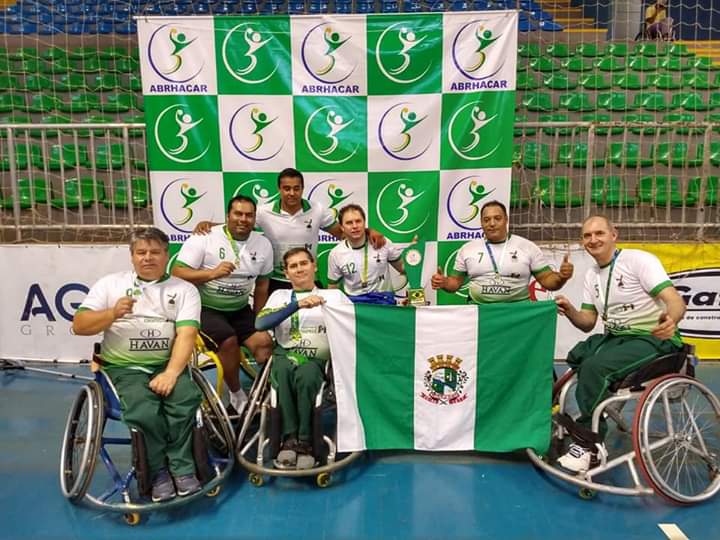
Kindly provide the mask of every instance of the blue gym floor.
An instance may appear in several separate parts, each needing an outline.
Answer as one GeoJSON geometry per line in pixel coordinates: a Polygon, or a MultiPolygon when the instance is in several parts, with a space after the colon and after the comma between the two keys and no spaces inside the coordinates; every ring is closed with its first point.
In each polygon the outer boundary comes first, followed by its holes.
{"type": "MultiPolygon", "coordinates": [[[[533,467],[522,452],[513,455],[370,453],[334,476],[332,486],[319,490],[312,480],[274,479],[258,489],[250,484],[244,471],[237,468],[218,496],[170,511],[144,515],[141,524],[131,529],[119,515],[72,506],[60,493],[58,482],[59,449],[66,416],[82,382],[27,372],[4,371],[0,373],[1,440],[0,445],[0,511],[3,540],[40,539],[148,538],[173,540],[210,538],[335,539],[545,539],[666,539],[658,524],[673,523],[691,540],[720,539],[720,497],[699,506],[683,508],[669,505],[656,497],[633,498],[599,494],[592,502],[579,499],[576,488],[549,478],[533,467]]],[[[697,373],[716,393],[720,392],[720,364],[704,364],[697,373]]],[[[62,368],[69,372],[87,374],[86,368],[62,368]]]]}

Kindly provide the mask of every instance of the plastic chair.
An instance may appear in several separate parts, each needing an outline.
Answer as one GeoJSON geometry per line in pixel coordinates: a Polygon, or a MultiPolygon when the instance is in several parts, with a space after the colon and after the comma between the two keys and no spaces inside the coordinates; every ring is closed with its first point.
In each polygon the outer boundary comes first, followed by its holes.
{"type": "Polygon", "coordinates": [[[518,45],[518,56],[528,58],[536,58],[541,56],[542,54],[540,47],[538,43],[523,43],[518,45]]]}
{"type": "MultiPolygon", "coordinates": [[[[655,118],[652,114],[646,113],[631,113],[623,115],[623,121],[628,123],[637,122],[654,122],[655,118]]],[[[634,127],[630,128],[630,132],[637,135],[655,135],[657,128],[650,126],[644,127],[634,127]]]]}
{"type": "Polygon", "coordinates": [[[71,73],[67,74],[63,74],[55,83],[55,90],[61,92],[69,92],[86,91],[87,87],[84,75],[77,73],[71,73]]]}
{"type": "Polygon", "coordinates": [[[677,142],[673,143],[661,142],[656,146],[654,155],[656,163],[666,166],[671,166],[676,168],[687,167],[696,167],[702,165],[702,158],[690,158],[689,145],[687,142],[677,142]]]}
{"type": "Polygon", "coordinates": [[[47,94],[33,94],[31,98],[30,102],[27,106],[27,111],[33,113],[47,113],[54,112],[57,108],[60,101],[56,98],[47,94]]]}
{"type": "Polygon", "coordinates": [[[591,189],[591,201],[598,206],[613,207],[634,207],[636,203],[635,198],[629,195],[628,188],[620,176],[596,176],[592,178],[591,189]]]}
{"type": "MultiPolygon", "coordinates": [[[[611,115],[604,113],[591,113],[582,115],[581,120],[584,122],[588,122],[603,123],[611,121],[611,115]]],[[[619,126],[617,127],[599,127],[595,129],[595,133],[599,136],[605,136],[609,133],[613,135],[622,134],[623,128],[619,126]]],[[[588,130],[585,128],[580,128],[584,131],[588,130]]]]}
{"type": "Polygon", "coordinates": [[[94,76],[88,86],[91,91],[96,92],[102,92],[113,91],[121,87],[120,81],[117,75],[112,73],[102,73],[94,76]]]}
{"type": "Polygon", "coordinates": [[[573,56],[573,55],[566,43],[559,42],[548,45],[546,49],[546,53],[553,57],[558,58],[565,58],[573,56]]]}
{"type": "MultiPolygon", "coordinates": [[[[683,122],[695,122],[695,115],[688,113],[670,113],[663,116],[662,121],[665,122],[674,122],[678,123],[683,122]]],[[[700,134],[704,133],[704,128],[692,128],[679,126],[674,129],[675,133],[679,135],[700,134]]]]}
{"type": "Polygon", "coordinates": [[[587,72],[593,69],[592,61],[583,57],[575,56],[576,57],[571,57],[561,60],[561,66],[566,70],[570,72],[587,72]]]}
{"type": "Polygon", "coordinates": [[[710,110],[713,108],[710,104],[705,102],[700,94],[696,92],[683,92],[673,95],[671,103],[671,109],[683,108],[687,111],[705,111],[710,110]]]}
{"type": "MultiPolygon", "coordinates": [[[[106,195],[102,201],[103,205],[107,207],[126,208],[129,206],[128,183],[126,179],[119,179],[114,181],[111,188],[111,192],[106,191],[106,195]]],[[[149,184],[146,177],[133,177],[130,181],[132,193],[132,203],[134,208],[142,208],[147,207],[148,203],[149,184]]]]}
{"type": "Polygon", "coordinates": [[[79,179],[74,177],[64,180],[64,193],[60,190],[56,190],[51,201],[52,206],[59,209],[66,208],[76,209],[81,206],[88,207],[104,199],[105,195],[104,184],[100,181],[96,181],[91,177],[83,177],[79,179]]]}
{"type": "Polygon", "coordinates": [[[602,54],[595,43],[578,43],[575,50],[576,55],[578,55],[589,58],[594,58],[600,56],[602,54]]]}
{"type": "Polygon", "coordinates": [[[658,68],[650,59],[644,56],[635,56],[630,58],[627,64],[628,68],[634,71],[644,72],[649,71],[654,71],[658,68]]]}
{"type": "Polygon", "coordinates": [[[648,111],[655,112],[661,112],[672,108],[666,103],[665,94],[660,92],[650,92],[646,93],[639,93],[634,96],[633,108],[642,108],[648,111]]]}
{"type": "Polygon", "coordinates": [[[539,81],[533,76],[525,72],[517,73],[516,84],[516,88],[523,91],[534,90],[540,87],[539,81]]]}
{"type": "Polygon", "coordinates": [[[718,187],[720,182],[718,176],[711,176],[704,179],[701,177],[694,177],[689,180],[686,198],[686,205],[691,206],[699,205],[701,185],[704,183],[705,195],[704,206],[718,206],[718,187]]]}
{"type": "Polygon", "coordinates": [[[132,110],[134,105],[134,98],[133,94],[127,93],[115,93],[106,95],[106,101],[100,105],[100,110],[103,112],[108,112],[123,113],[132,110]]]}
{"type": "Polygon", "coordinates": [[[624,166],[628,168],[645,167],[652,166],[653,162],[652,158],[641,157],[640,144],[632,142],[623,143],[621,142],[611,142],[608,147],[607,152],[607,160],[608,162],[620,167],[624,166]]]}
{"type": "Polygon", "coordinates": [[[524,144],[521,150],[522,164],[525,168],[532,169],[540,169],[549,168],[553,166],[549,145],[542,143],[531,143],[533,142],[524,144]]]}
{"type": "Polygon", "coordinates": [[[528,66],[535,70],[540,72],[547,73],[557,71],[557,67],[549,58],[541,56],[542,57],[532,58],[528,61],[528,66]]]}
{"type": "Polygon", "coordinates": [[[711,81],[707,72],[686,72],[682,74],[682,87],[697,90],[710,90],[720,88],[720,84],[716,81],[716,82],[711,81]]]}
{"type": "Polygon", "coordinates": [[[522,99],[522,104],[529,112],[550,112],[554,110],[550,94],[543,92],[527,92],[522,99]]]}
{"type": "Polygon", "coordinates": [[[12,75],[0,75],[0,92],[16,92],[25,90],[25,89],[16,76],[12,75]]]}
{"type": "Polygon", "coordinates": [[[51,92],[54,88],[55,84],[53,80],[43,75],[33,75],[27,74],[25,81],[25,89],[31,92],[51,92]]]}
{"type": "Polygon", "coordinates": [[[0,94],[0,113],[19,112],[25,112],[27,107],[24,94],[0,94]]]}
{"type": "Polygon", "coordinates": [[[125,154],[123,145],[120,143],[115,143],[111,144],[101,144],[97,146],[95,150],[94,161],[96,168],[105,170],[110,169],[120,169],[124,167],[125,159],[125,154]]]}
{"type": "Polygon", "coordinates": [[[597,105],[598,109],[602,109],[613,112],[620,112],[635,109],[627,101],[627,94],[619,92],[606,92],[598,94],[597,105]]]}
{"type": "Polygon", "coordinates": [[[522,186],[520,180],[516,178],[511,178],[510,203],[510,208],[526,208],[529,204],[529,200],[525,197],[522,196],[522,186]]]}
{"type": "Polygon", "coordinates": [[[561,208],[581,206],[583,201],[581,196],[573,193],[572,184],[569,178],[564,176],[551,177],[545,176],[541,176],[536,183],[533,189],[533,198],[539,199],[542,204],[546,206],[552,206],[561,208]]]}
{"type": "Polygon", "coordinates": [[[610,43],[606,46],[605,50],[605,54],[608,56],[619,57],[623,58],[628,56],[629,53],[627,44],[621,42],[619,43],[610,43]]]}
{"type": "Polygon", "coordinates": [[[647,176],[640,178],[637,189],[637,194],[639,202],[652,204],[658,207],[667,207],[669,202],[670,206],[678,207],[682,206],[683,200],[680,189],[680,184],[677,177],[657,176],[647,176]]]}
{"type": "MultiPolygon", "coordinates": [[[[684,67],[684,69],[692,69],[700,71],[716,71],[720,70],[719,66],[714,65],[712,59],[708,57],[696,57],[689,60],[687,64],[684,67]]],[[[678,62],[680,61],[678,58],[678,62]]]]}
{"type": "Polygon", "coordinates": [[[576,92],[559,95],[558,106],[573,112],[581,112],[596,111],[596,106],[590,101],[590,97],[588,93],[580,92],[576,92]]]}
{"type": "MultiPolygon", "coordinates": [[[[53,114],[49,115],[42,116],[42,123],[46,125],[55,124],[68,124],[72,122],[71,117],[57,114],[53,114]]],[[[29,129],[29,136],[40,139],[44,134],[46,138],[50,138],[57,137],[59,133],[59,130],[49,129],[51,130],[43,129],[29,129]]]]}
{"type": "Polygon", "coordinates": [[[561,72],[557,72],[549,75],[544,78],[543,82],[546,87],[555,90],[572,90],[577,87],[577,83],[569,78],[566,73],[561,72]]]}
{"type": "Polygon", "coordinates": [[[99,110],[100,106],[99,96],[96,94],[71,94],[69,102],[60,101],[58,107],[60,111],[68,113],[86,113],[92,110],[99,110]]]}
{"type": "Polygon", "coordinates": [[[578,79],[578,84],[587,90],[605,90],[611,88],[611,84],[605,77],[602,73],[592,73],[590,74],[585,74],[581,75],[578,79]]]}
{"type": "Polygon", "coordinates": [[[633,54],[652,58],[657,57],[659,54],[658,45],[654,42],[650,42],[646,41],[644,42],[640,42],[636,44],[633,50],[633,54]]]}
{"type": "Polygon", "coordinates": [[[518,127],[517,124],[523,122],[528,122],[528,115],[515,115],[515,122],[516,124],[513,129],[513,137],[529,136],[533,136],[537,133],[537,128],[523,127],[518,127]]]}
{"type": "MultiPolygon", "coordinates": [[[[552,136],[558,135],[561,136],[571,136],[573,131],[573,127],[542,127],[543,133],[552,136]]],[[[543,114],[538,117],[538,121],[543,122],[567,122],[570,120],[568,115],[559,113],[543,114]]]]}
{"type": "Polygon", "coordinates": [[[640,90],[644,89],[648,86],[646,82],[642,80],[638,73],[617,73],[613,75],[613,86],[626,90],[640,90]]]}
{"type": "Polygon", "coordinates": [[[690,57],[694,54],[688,49],[686,44],[672,43],[666,47],[664,53],[672,56],[685,57],[690,57]]]}
{"type": "Polygon", "coordinates": [[[649,83],[652,87],[653,86],[659,90],[675,90],[681,88],[682,84],[679,80],[675,79],[673,75],[669,73],[658,73],[648,77],[649,83]]]}
{"type": "Polygon", "coordinates": [[[686,71],[696,66],[684,64],[681,57],[672,57],[668,56],[660,59],[658,63],[658,67],[670,71],[686,71]]]}
{"type": "MultiPolygon", "coordinates": [[[[564,143],[559,145],[556,160],[556,164],[571,166],[573,168],[587,168],[589,148],[587,143],[564,143]]],[[[597,157],[593,159],[592,167],[601,167],[605,165],[605,159],[602,157],[597,157]]]]}
{"type": "MultiPolygon", "coordinates": [[[[22,178],[17,179],[17,193],[20,209],[26,209],[31,208],[38,204],[47,204],[48,198],[48,189],[46,180],[42,178],[34,178],[32,179],[22,178]]],[[[14,206],[14,200],[11,187],[7,186],[5,189],[5,196],[0,203],[3,208],[11,210],[14,206]]]]}
{"type": "MultiPolygon", "coordinates": [[[[89,167],[89,163],[88,150],[86,145],[77,145],[69,143],[67,144],[55,144],[51,146],[48,154],[48,158],[45,163],[48,169],[53,170],[64,170],[79,167],[89,167]]],[[[42,168],[42,164],[38,164],[36,168],[42,168]]]]}

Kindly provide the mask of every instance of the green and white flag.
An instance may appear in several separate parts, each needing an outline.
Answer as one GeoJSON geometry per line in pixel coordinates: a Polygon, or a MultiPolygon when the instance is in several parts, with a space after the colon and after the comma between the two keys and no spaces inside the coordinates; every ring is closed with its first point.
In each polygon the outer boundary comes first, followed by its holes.
{"type": "Polygon", "coordinates": [[[369,449],[467,450],[506,452],[527,447],[544,453],[549,445],[551,414],[552,369],[556,321],[556,305],[552,302],[520,303],[471,306],[435,306],[415,309],[361,304],[323,307],[329,336],[337,402],[338,448],[341,452],[369,449]]]}

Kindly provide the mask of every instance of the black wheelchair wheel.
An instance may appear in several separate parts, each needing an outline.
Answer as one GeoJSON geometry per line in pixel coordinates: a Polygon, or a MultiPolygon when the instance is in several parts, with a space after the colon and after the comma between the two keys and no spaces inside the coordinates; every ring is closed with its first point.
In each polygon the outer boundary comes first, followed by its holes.
{"type": "Polygon", "coordinates": [[[81,391],[73,403],[66,424],[61,451],[60,468],[60,485],[64,496],[73,502],[77,502],[85,496],[93,475],[102,438],[102,432],[104,425],[104,407],[102,390],[97,382],[91,380],[81,391]]]}
{"type": "Polygon", "coordinates": [[[200,407],[201,413],[202,424],[212,448],[224,457],[232,457],[234,454],[234,446],[235,438],[229,418],[221,402],[214,389],[197,369],[192,369],[191,373],[194,381],[198,386],[203,396],[203,399],[200,407]]]}

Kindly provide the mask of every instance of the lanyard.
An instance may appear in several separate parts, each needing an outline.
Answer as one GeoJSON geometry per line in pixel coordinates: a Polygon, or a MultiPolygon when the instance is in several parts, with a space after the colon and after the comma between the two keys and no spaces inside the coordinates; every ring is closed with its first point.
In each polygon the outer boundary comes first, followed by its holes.
{"type": "Polygon", "coordinates": [[[232,249],[235,256],[235,263],[236,269],[239,269],[241,258],[245,251],[249,240],[244,242],[241,251],[238,247],[237,242],[232,236],[229,231],[226,225],[224,229],[225,234],[230,244],[232,249]]]}
{"type": "MultiPolygon", "coordinates": [[[[300,329],[300,322],[299,309],[293,313],[290,318],[291,327],[290,328],[290,338],[294,341],[299,341],[303,338],[300,329]]],[[[290,303],[297,301],[297,295],[294,289],[291,294],[291,298],[290,303]]],[[[314,292],[315,288],[314,290],[309,292],[314,292]]]]}
{"type": "Polygon", "coordinates": [[[490,257],[494,272],[497,277],[501,276],[500,275],[500,269],[502,266],[506,252],[507,247],[510,239],[510,235],[508,235],[503,248],[500,259],[500,265],[497,264],[490,244],[487,240],[485,241],[486,249],[490,257]]]}
{"type": "Polygon", "coordinates": [[[142,280],[134,271],[132,275],[133,279],[132,297],[139,296],[143,294],[145,288],[158,282],[159,280],[148,281],[142,280]]]}
{"type": "MultiPolygon", "coordinates": [[[[610,265],[608,277],[606,284],[604,298],[601,297],[601,300],[604,304],[603,312],[602,317],[603,321],[607,321],[607,315],[609,307],[609,303],[610,287],[612,279],[612,275],[617,258],[620,252],[619,248],[614,254],[610,265]]],[[[602,287],[599,272],[596,276],[596,278],[598,289],[598,294],[601,294],[602,287]]]]}

